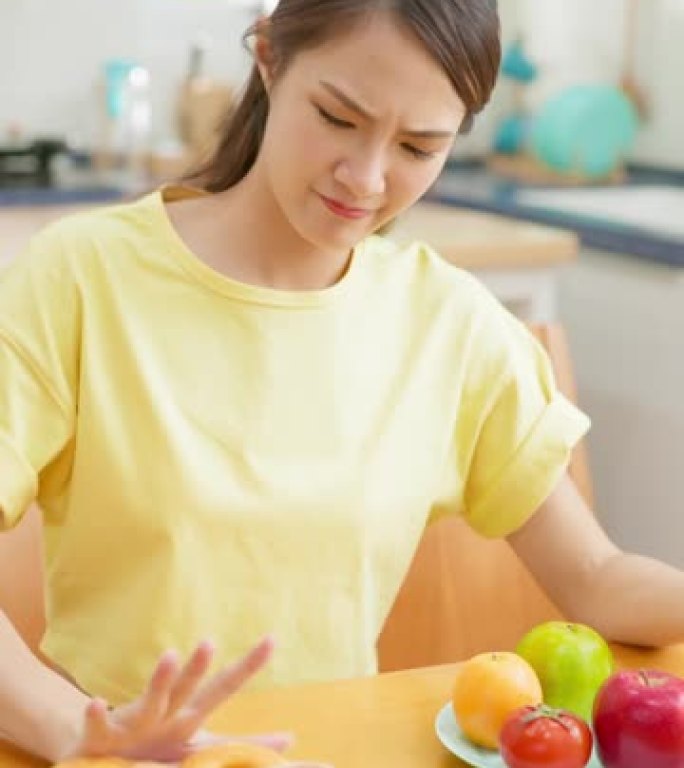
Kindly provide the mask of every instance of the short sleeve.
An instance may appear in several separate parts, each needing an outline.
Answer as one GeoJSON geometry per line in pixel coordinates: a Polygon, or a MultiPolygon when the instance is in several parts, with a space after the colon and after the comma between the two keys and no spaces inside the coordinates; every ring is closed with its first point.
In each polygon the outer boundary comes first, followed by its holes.
{"type": "Polygon", "coordinates": [[[573,449],[589,428],[590,420],[557,389],[551,362],[543,347],[524,325],[502,307],[497,306],[483,325],[477,340],[477,364],[473,365],[475,377],[470,383],[470,393],[463,403],[469,410],[457,439],[459,455],[466,470],[462,499],[462,511],[466,520],[476,531],[488,537],[504,537],[520,527],[538,508],[550,494],[566,469],[573,449]]]}
{"type": "Polygon", "coordinates": [[[65,249],[58,225],[53,225],[34,237],[25,250],[0,275],[0,530],[15,525],[38,492],[41,472],[59,457],[73,436],[76,410],[76,391],[78,375],[79,300],[75,283],[65,255],[65,249]]]}

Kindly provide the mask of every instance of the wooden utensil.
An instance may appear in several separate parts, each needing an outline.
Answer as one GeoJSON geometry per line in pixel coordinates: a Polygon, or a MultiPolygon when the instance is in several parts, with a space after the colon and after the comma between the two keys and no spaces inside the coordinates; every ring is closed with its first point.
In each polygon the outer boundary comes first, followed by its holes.
{"type": "Polygon", "coordinates": [[[648,101],[643,88],[639,84],[635,75],[634,66],[636,51],[638,30],[639,0],[624,0],[625,4],[623,56],[622,71],[619,86],[633,104],[641,120],[645,120],[648,115],[648,101]]]}

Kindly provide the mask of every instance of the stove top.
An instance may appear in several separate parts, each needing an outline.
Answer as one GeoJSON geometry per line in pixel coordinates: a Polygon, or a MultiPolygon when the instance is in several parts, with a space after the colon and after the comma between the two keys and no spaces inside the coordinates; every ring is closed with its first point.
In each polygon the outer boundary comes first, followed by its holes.
{"type": "Polygon", "coordinates": [[[4,145],[0,144],[0,187],[38,186],[43,187],[52,185],[54,181],[52,169],[52,162],[55,156],[68,151],[67,145],[62,139],[46,137],[47,138],[37,138],[33,141],[25,143],[19,142],[4,145]]]}

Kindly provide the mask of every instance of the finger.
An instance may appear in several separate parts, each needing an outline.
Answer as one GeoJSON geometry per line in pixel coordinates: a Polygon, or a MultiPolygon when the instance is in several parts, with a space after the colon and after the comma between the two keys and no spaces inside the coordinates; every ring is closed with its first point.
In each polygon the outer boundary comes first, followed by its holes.
{"type": "Polygon", "coordinates": [[[167,708],[167,715],[171,715],[183,706],[196,690],[201,679],[209,668],[214,655],[215,649],[212,643],[204,641],[196,648],[188,662],[180,673],[170,692],[167,708]]]}
{"type": "Polygon", "coordinates": [[[265,637],[241,659],[231,666],[218,673],[197,692],[190,703],[196,711],[198,717],[202,720],[217,706],[225,699],[238,690],[242,685],[268,662],[273,652],[274,642],[271,637],[265,637]]]}
{"type": "Polygon", "coordinates": [[[170,692],[180,673],[179,668],[179,658],[177,652],[173,650],[169,650],[162,655],[151,677],[144,695],[140,703],[139,716],[143,721],[155,721],[160,719],[165,715],[169,700],[170,692]]]}
{"type": "Polygon", "coordinates": [[[85,711],[84,736],[84,744],[83,749],[84,753],[91,755],[106,754],[111,744],[112,738],[112,731],[108,719],[108,706],[106,702],[99,698],[93,698],[89,703],[85,711]]]}

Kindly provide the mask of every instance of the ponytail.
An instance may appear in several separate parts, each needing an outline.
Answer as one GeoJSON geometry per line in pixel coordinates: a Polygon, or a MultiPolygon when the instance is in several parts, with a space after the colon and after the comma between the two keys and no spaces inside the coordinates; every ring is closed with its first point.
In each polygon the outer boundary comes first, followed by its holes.
{"type": "Polygon", "coordinates": [[[255,64],[240,100],[228,113],[219,128],[220,140],[210,157],[186,175],[183,181],[197,184],[207,191],[214,193],[223,191],[236,184],[247,174],[255,162],[263,139],[268,115],[268,95],[258,69],[255,64]]]}

